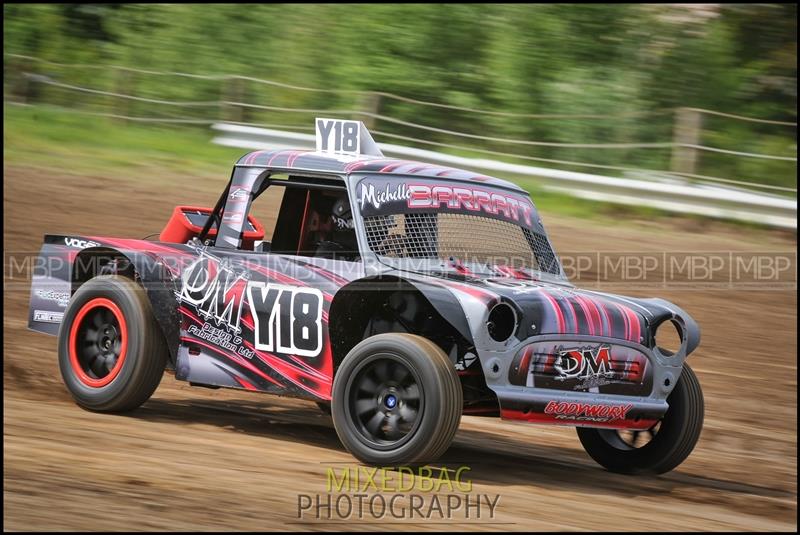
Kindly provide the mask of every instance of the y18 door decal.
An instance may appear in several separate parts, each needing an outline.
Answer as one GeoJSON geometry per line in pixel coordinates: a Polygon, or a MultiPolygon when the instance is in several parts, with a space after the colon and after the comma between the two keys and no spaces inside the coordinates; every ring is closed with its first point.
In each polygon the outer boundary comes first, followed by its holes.
{"type": "Polygon", "coordinates": [[[200,257],[183,271],[181,282],[181,289],[177,296],[180,302],[193,306],[200,317],[237,334],[241,333],[241,322],[245,295],[254,326],[254,344],[256,349],[308,357],[318,356],[322,348],[322,292],[315,288],[294,286],[250,280],[244,270],[237,270],[229,263],[214,258],[202,251],[200,257]]]}
{"type": "Polygon", "coordinates": [[[255,324],[255,347],[260,350],[294,354],[309,357],[318,356],[322,347],[322,294],[318,289],[298,287],[251,281],[247,285],[248,301],[255,324]]]}

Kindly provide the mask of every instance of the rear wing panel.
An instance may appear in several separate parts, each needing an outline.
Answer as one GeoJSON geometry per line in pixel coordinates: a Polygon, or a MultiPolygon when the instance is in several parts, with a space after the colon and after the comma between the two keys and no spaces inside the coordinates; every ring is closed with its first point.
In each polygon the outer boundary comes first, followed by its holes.
{"type": "Polygon", "coordinates": [[[77,254],[82,248],[94,245],[91,241],[77,237],[46,235],[45,242],[33,262],[31,276],[31,287],[28,326],[31,330],[57,336],[58,331],[71,296],[71,272],[74,259],[77,254]]]}

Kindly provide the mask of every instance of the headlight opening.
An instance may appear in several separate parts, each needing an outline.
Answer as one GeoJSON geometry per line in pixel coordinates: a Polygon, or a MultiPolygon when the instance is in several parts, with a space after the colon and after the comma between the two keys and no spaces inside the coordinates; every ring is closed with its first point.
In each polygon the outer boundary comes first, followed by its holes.
{"type": "Polygon", "coordinates": [[[685,340],[685,330],[681,322],[674,318],[670,318],[659,323],[656,328],[654,336],[655,347],[665,356],[673,356],[680,351],[685,340]]]}
{"type": "Polygon", "coordinates": [[[487,320],[486,327],[490,337],[497,342],[506,342],[516,331],[518,322],[517,318],[517,314],[513,307],[506,303],[499,303],[494,306],[489,313],[487,320]]]}

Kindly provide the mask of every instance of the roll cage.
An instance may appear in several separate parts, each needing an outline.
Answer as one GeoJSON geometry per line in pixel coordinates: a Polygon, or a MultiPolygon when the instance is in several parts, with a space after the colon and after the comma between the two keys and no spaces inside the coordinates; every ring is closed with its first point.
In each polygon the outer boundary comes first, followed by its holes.
{"type": "MultiPolygon", "coordinates": [[[[354,230],[352,251],[327,258],[362,261],[370,273],[376,274],[392,268],[396,269],[427,272],[431,270],[407,262],[389,263],[371,247],[364,215],[360,207],[355,188],[365,178],[378,176],[374,171],[337,171],[327,172],[309,168],[242,164],[238,163],[198,237],[203,244],[217,247],[303,256],[320,256],[306,232],[306,212],[315,205],[313,192],[332,192],[347,195],[352,210],[354,230]],[[284,197],[278,210],[277,219],[271,241],[254,249],[242,247],[244,226],[249,216],[252,203],[261,197],[272,185],[285,188],[284,197]],[[219,232],[210,234],[211,228],[221,228],[219,232]]],[[[548,256],[547,265],[552,267],[535,269],[537,276],[564,282],[566,277],[533,206],[529,228],[537,231],[527,237],[537,236],[539,243],[528,242],[537,255],[544,249],[548,256]]],[[[434,177],[409,176],[400,173],[386,176],[386,185],[406,181],[417,182],[438,179],[434,177]]],[[[489,190],[510,195],[509,199],[522,193],[518,190],[506,189],[502,185],[490,184],[489,190]]],[[[468,182],[451,179],[450,184],[468,186],[468,182]]],[[[455,261],[453,265],[443,269],[460,268],[460,261],[455,261]]]]}
{"type": "Polygon", "coordinates": [[[247,219],[250,205],[262,195],[271,185],[277,185],[287,188],[304,188],[310,190],[321,190],[347,192],[344,176],[336,174],[320,174],[319,171],[301,169],[258,166],[249,166],[236,164],[230,178],[217,201],[198,238],[203,244],[215,246],[226,246],[217,243],[220,233],[209,237],[209,233],[212,228],[219,228],[226,210],[227,201],[234,200],[229,198],[239,169],[261,171],[248,192],[249,201],[243,217],[243,221],[247,219]]]}

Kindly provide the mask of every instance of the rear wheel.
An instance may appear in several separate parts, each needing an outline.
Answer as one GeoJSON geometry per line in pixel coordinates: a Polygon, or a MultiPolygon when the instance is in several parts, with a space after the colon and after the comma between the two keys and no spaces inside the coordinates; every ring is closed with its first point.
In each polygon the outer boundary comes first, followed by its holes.
{"type": "Polygon", "coordinates": [[[704,403],[702,392],[696,376],[690,367],[684,363],[682,374],[673,391],[667,399],[669,408],[663,418],[647,430],[635,431],[587,428],[576,428],[579,438],[586,452],[597,462],[610,471],[624,474],[653,473],[658,474],[667,472],[675,468],[685,460],[694,448],[699,438],[703,426],[704,403]]]}
{"type": "Polygon", "coordinates": [[[425,338],[411,334],[388,333],[371,337],[356,345],[348,354],[337,371],[333,384],[332,414],[335,428],[343,444],[356,458],[368,464],[392,465],[430,462],[442,455],[450,445],[460,422],[463,403],[460,383],[453,364],[440,348],[425,338]]]}
{"type": "Polygon", "coordinates": [[[67,308],[60,328],[58,346],[60,371],[66,386],[77,403],[88,410],[114,412],[134,409],[149,399],[161,380],[167,359],[167,349],[143,289],[132,280],[118,276],[99,276],[88,281],[74,294],[67,308]]]}

